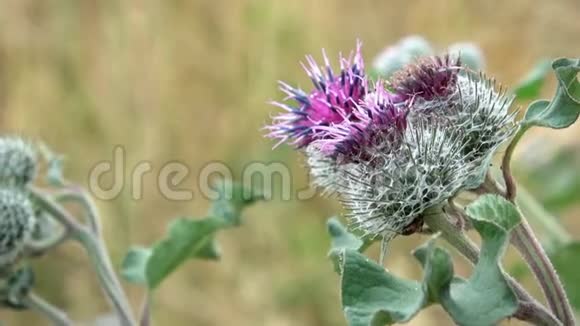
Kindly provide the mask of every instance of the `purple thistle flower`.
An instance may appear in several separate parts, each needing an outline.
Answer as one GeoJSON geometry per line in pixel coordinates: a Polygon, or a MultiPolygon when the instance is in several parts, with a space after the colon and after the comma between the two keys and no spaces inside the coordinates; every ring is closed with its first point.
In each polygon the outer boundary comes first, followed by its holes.
{"type": "Polygon", "coordinates": [[[460,63],[459,57],[446,55],[444,56],[433,56],[424,58],[415,63],[407,65],[404,69],[394,75],[392,82],[392,86],[396,92],[409,99],[418,97],[428,101],[449,95],[454,91],[457,80],[457,76],[462,67],[460,63]]]}
{"type": "Polygon", "coordinates": [[[367,82],[364,70],[364,64],[361,52],[362,43],[358,41],[355,53],[348,58],[340,57],[340,74],[335,74],[330,65],[329,60],[323,50],[324,67],[320,67],[312,56],[306,56],[307,65],[301,64],[314,84],[314,89],[307,93],[299,89],[280,81],[280,90],[288,96],[284,100],[293,100],[293,105],[280,102],[271,103],[287,111],[274,117],[272,125],[265,127],[269,130],[268,137],[279,139],[278,144],[288,141],[300,148],[306,146],[317,139],[323,138],[326,133],[323,128],[353,119],[353,112],[359,102],[363,99],[367,92],[367,82]]]}
{"type": "Polygon", "coordinates": [[[399,95],[388,92],[384,87],[382,81],[378,81],[375,86],[374,92],[368,93],[365,98],[353,111],[353,119],[346,120],[340,124],[319,128],[325,132],[323,137],[314,142],[324,154],[334,157],[341,163],[347,163],[359,161],[369,161],[373,158],[372,152],[393,144],[403,133],[407,126],[406,116],[407,112],[406,105],[399,95]]]}

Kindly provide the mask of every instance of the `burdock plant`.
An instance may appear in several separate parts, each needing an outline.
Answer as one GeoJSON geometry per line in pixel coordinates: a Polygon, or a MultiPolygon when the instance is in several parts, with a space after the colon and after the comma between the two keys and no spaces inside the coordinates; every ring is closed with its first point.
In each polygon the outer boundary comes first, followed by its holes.
{"type": "Polygon", "coordinates": [[[83,248],[89,259],[105,296],[110,303],[111,311],[102,314],[116,325],[131,326],[151,324],[151,298],[164,279],[184,263],[192,259],[217,260],[221,257],[214,235],[219,231],[241,225],[241,210],[247,205],[263,197],[258,193],[229,181],[217,182],[214,188],[216,195],[210,210],[204,218],[180,218],[172,221],[167,234],[164,238],[149,247],[134,247],[129,251],[121,265],[121,274],[127,281],[143,286],[146,291],[140,312],[136,314],[117,274],[115,265],[109,256],[102,230],[100,213],[88,190],[63,178],[61,157],[53,154],[44,146],[37,146],[18,137],[0,137],[0,309],[33,310],[45,316],[52,324],[62,326],[77,325],[66,313],[54,305],[34,288],[36,268],[32,268],[31,261],[42,256],[51,255],[53,250],[69,242],[76,242],[83,248]],[[70,204],[77,204],[82,210],[69,210],[70,204]]]}
{"type": "Polygon", "coordinates": [[[374,62],[376,67],[387,67],[383,78],[380,71],[366,73],[360,43],[348,58],[340,57],[337,72],[323,51],[323,65],[319,66],[310,55],[304,67],[314,86],[306,91],[281,82],[281,89],[287,96],[284,101],[273,103],[287,111],[274,117],[267,136],[293,145],[304,154],[314,183],[326,194],[335,194],[343,205],[350,233],[334,218],[328,224],[334,246],[330,253],[341,277],[342,302],[349,325],[380,325],[408,321],[421,309],[431,304],[439,303],[458,325],[491,325],[510,317],[541,325],[575,325],[574,315],[563,287],[550,260],[523,216],[516,200],[516,184],[509,168],[513,150],[524,132],[533,126],[564,128],[575,122],[580,111],[580,84],[575,76],[580,69],[579,60],[559,59],[552,64],[560,83],[553,101],[538,101],[531,104],[522,120],[516,121],[518,110],[513,104],[516,96],[483,73],[472,68],[482,66],[480,53],[471,44],[465,57],[457,46],[449,54],[433,55],[428,44],[415,37],[391,48],[374,62]],[[413,253],[424,268],[424,279],[420,282],[402,279],[386,271],[382,266],[397,235],[434,234],[428,242],[413,253]],[[546,308],[527,293],[525,289],[503,270],[500,260],[509,242],[519,250],[535,275],[548,303],[546,308]],[[471,277],[464,279],[454,275],[450,254],[436,245],[438,237],[446,240],[475,266],[471,277]],[[375,239],[381,241],[381,255],[377,264],[361,254],[375,239]],[[511,140],[504,153],[500,172],[491,164],[500,147],[511,140]],[[481,235],[482,244],[480,249],[465,233],[473,228],[481,235]],[[411,53],[403,45],[413,41],[419,48],[411,53]],[[469,67],[461,63],[464,57],[470,62],[469,67]],[[380,77],[372,81],[368,75],[380,77]]]}

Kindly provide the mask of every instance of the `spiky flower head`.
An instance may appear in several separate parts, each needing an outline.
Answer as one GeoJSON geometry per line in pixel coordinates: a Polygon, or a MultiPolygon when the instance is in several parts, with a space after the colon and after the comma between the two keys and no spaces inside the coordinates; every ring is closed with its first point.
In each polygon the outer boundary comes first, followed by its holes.
{"type": "Polygon", "coordinates": [[[355,52],[348,58],[340,57],[340,72],[334,73],[329,60],[323,50],[324,66],[319,66],[311,55],[306,57],[307,64],[302,65],[313,84],[314,88],[306,92],[280,81],[280,88],[287,96],[284,102],[275,102],[271,103],[287,111],[274,117],[272,125],[266,127],[269,131],[268,137],[279,139],[279,143],[288,142],[300,148],[305,147],[315,140],[324,138],[325,134],[324,128],[353,119],[353,113],[358,102],[362,100],[367,92],[367,83],[361,51],[362,45],[359,41],[355,52]]]}
{"type": "Polygon", "coordinates": [[[447,96],[454,90],[459,70],[462,68],[459,61],[459,57],[446,56],[433,56],[421,58],[416,63],[412,63],[406,66],[394,75],[392,81],[392,85],[396,92],[407,98],[416,98],[428,101],[437,99],[447,96]]]}
{"type": "Polygon", "coordinates": [[[381,146],[387,145],[391,146],[400,138],[407,126],[406,118],[407,108],[399,96],[388,91],[384,87],[382,81],[375,83],[374,91],[367,94],[362,102],[356,105],[352,113],[353,118],[334,125],[321,128],[324,132],[322,138],[313,141],[323,153],[336,159],[340,163],[364,161],[370,160],[376,151],[381,151],[381,146]]]}
{"type": "Polygon", "coordinates": [[[333,112],[332,105],[313,107],[310,98],[317,98],[318,90],[311,93],[308,102],[295,91],[288,90],[289,95],[302,105],[297,112],[293,111],[272,128],[272,136],[284,140],[293,137],[296,144],[305,147],[308,165],[315,184],[323,188],[326,193],[338,193],[352,224],[369,236],[380,236],[387,241],[398,234],[406,234],[416,221],[420,221],[427,210],[453,197],[462,190],[479,186],[488,167],[489,160],[500,144],[510,137],[515,128],[513,116],[508,110],[513,99],[497,88],[493,81],[462,66],[457,56],[444,55],[421,58],[405,67],[385,84],[379,80],[372,89],[365,88],[356,99],[350,98],[348,107],[341,107],[339,118],[330,114],[315,120],[295,117],[306,116],[304,112],[333,112]],[[301,127],[308,121],[308,134],[301,127]],[[302,130],[297,138],[294,132],[302,130]]]}
{"type": "Polygon", "coordinates": [[[0,139],[0,185],[20,187],[24,186],[33,181],[36,175],[37,165],[37,155],[34,148],[29,142],[17,137],[4,137],[0,139]]]}
{"type": "Polygon", "coordinates": [[[438,58],[431,58],[408,71],[417,72],[404,78],[399,75],[397,82],[401,85],[416,85],[415,89],[421,89],[416,96],[409,99],[413,102],[407,119],[413,123],[425,120],[442,124],[451,130],[455,130],[463,134],[462,141],[464,145],[462,151],[464,160],[472,169],[471,177],[465,183],[466,188],[474,188],[480,185],[492,156],[498,147],[514,133],[515,129],[514,114],[509,111],[515,97],[507,95],[503,89],[497,86],[495,81],[480,73],[476,73],[466,69],[460,65],[452,64],[444,64],[448,69],[432,69],[433,63],[449,63],[450,57],[445,56],[438,58]],[[442,76],[436,77],[431,73],[425,71],[439,71],[442,76]],[[419,85],[429,85],[430,81],[438,87],[425,87],[419,85]],[[447,82],[437,82],[443,80],[447,82]]]}
{"type": "Polygon", "coordinates": [[[425,210],[438,204],[455,195],[461,188],[469,172],[461,154],[462,147],[461,134],[448,129],[443,125],[420,122],[404,134],[403,145],[386,152],[378,152],[373,163],[359,164],[341,174],[341,200],[348,211],[347,215],[354,226],[359,229],[367,236],[382,236],[384,240],[388,240],[399,234],[405,233],[405,229],[419,219],[425,210]]]}
{"type": "Polygon", "coordinates": [[[33,206],[29,199],[23,191],[17,188],[0,188],[0,266],[4,266],[12,264],[21,254],[26,242],[30,239],[35,225],[35,219],[33,206]]]}

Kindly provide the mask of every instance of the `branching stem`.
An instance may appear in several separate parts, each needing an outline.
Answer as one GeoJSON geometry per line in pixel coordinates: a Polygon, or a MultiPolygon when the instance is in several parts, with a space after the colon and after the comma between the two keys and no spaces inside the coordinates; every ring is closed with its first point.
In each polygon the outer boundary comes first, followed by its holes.
{"type": "Polygon", "coordinates": [[[36,311],[42,314],[46,317],[51,321],[53,325],[58,326],[72,326],[73,324],[66,314],[62,311],[49,303],[35,293],[30,293],[23,299],[23,303],[31,309],[36,311]]]}
{"type": "Polygon", "coordinates": [[[512,233],[512,243],[522,256],[534,274],[539,284],[543,291],[549,306],[552,311],[565,326],[571,326],[575,325],[575,318],[566,293],[557,273],[550,260],[518,206],[516,202],[517,184],[511,172],[511,159],[516,146],[529,127],[523,125],[518,131],[506,150],[505,154],[502,161],[502,172],[506,188],[505,194],[499,191],[495,192],[502,195],[516,206],[521,217],[522,221],[519,225],[515,227],[512,233]]]}
{"type": "MultiPolygon", "coordinates": [[[[63,224],[70,233],[71,237],[78,240],[85,249],[91,261],[95,267],[97,275],[105,293],[110,300],[120,319],[122,325],[127,326],[132,326],[137,325],[132,314],[130,305],[125,293],[122,288],[113,268],[102,238],[93,231],[97,230],[93,227],[88,228],[77,221],[72,215],[39,189],[30,187],[30,192],[33,199],[44,209],[56,219],[63,224]]],[[[94,215],[93,219],[98,220],[98,215],[94,215]]]]}
{"type": "MultiPolygon", "coordinates": [[[[473,264],[477,264],[479,257],[479,250],[477,246],[462,230],[458,229],[456,225],[449,220],[445,213],[439,214],[426,214],[425,219],[425,223],[433,230],[441,233],[442,237],[455,248],[473,264]]],[[[504,271],[504,276],[517,297],[519,302],[518,309],[514,315],[515,318],[532,323],[535,325],[542,325],[549,326],[562,324],[555,316],[536,300],[514,279],[504,271]]],[[[463,216],[458,218],[464,218],[463,216]]]]}

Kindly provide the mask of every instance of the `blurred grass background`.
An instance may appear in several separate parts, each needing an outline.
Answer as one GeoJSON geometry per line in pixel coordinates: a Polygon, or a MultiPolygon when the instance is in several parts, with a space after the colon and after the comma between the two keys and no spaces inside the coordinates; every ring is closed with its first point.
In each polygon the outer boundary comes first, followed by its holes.
{"type": "MultiPolygon", "coordinates": [[[[291,167],[296,189],[305,186],[307,179],[300,157],[286,146],[271,152],[272,143],[262,138],[261,128],[275,109],[265,102],[282,97],[275,87],[278,79],[306,86],[308,82],[297,62],[310,52],[318,56],[322,47],[330,54],[351,51],[357,38],[364,40],[364,54],[368,64],[380,49],[406,35],[419,33],[441,48],[457,41],[476,41],[487,55],[487,71],[507,86],[513,85],[539,58],[580,55],[580,1],[533,1],[529,0],[472,2],[456,0],[379,1],[315,0],[274,1],[262,0],[214,1],[2,0],[0,4],[0,124],[4,133],[17,133],[44,141],[57,151],[67,155],[67,176],[85,185],[92,166],[103,160],[110,160],[115,144],[126,148],[128,170],[140,161],[150,161],[157,172],[168,161],[186,162],[192,171],[182,187],[197,190],[197,174],[208,161],[223,161],[238,174],[250,161],[283,161],[291,167]]],[[[218,263],[193,261],[165,282],[154,298],[156,325],[343,325],[337,278],[325,256],[328,246],[324,221],[340,209],[332,200],[316,200],[261,203],[246,211],[245,226],[219,235],[224,258],[218,263]]],[[[154,174],[146,175],[144,199],[137,201],[130,200],[130,187],[125,187],[121,196],[113,201],[99,202],[113,259],[118,264],[131,243],[149,244],[162,235],[169,219],[184,215],[201,216],[208,204],[198,193],[192,202],[171,202],[158,193],[154,174]]],[[[82,322],[109,311],[80,248],[69,244],[37,262],[38,291],[82,322]]],[[[563,132],[536,130],[526,140],[520,155],[529,171],[564,145],[567,153],[580,153],[580,129],[577,125],[563,132]]],[[[421,236],[397,239],[388,266],[394,272],[417,277],[421,270],[407,253],[421,241],[421,236]]],[[[578,188],[572,188],[573,204],[557,211],[568,229],[580,232],[580,221],[573,219],[580,210],[578,188]]],[[[0,317],[7,325],[45,325],[34,313],[12,313],[1,310],[0,317]]],[[[436,306],[428,309],[409,324],[416,325],[451,324],[436,306]]],[[[138,307],[142,291],[129,286],[133,302],[138,307]]],[[[579,155],[568,170],[578,180],[579,155]]],[[[555,85],[552,77],[543,94],[550,97],[555,85]]],[[[535,187],[537,196],[553,193],[550,188],[535,187]]]]}

